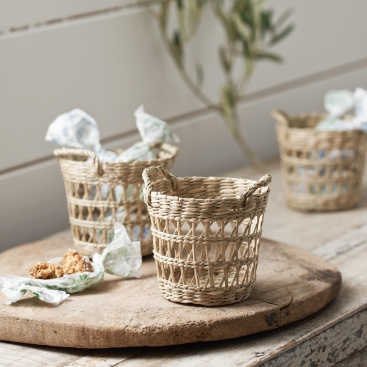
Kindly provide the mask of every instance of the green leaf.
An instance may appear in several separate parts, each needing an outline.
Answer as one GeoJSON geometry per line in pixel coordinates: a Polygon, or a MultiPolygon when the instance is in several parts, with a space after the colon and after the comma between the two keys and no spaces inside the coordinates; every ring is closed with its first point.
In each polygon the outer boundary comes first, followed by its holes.
{"type": "Polygon", "coordinates": [[[187,9],[185,14],[186,26],[185,43],[187,43],[195,34],[198,28],[201,18],[203,7],[207,4],[207,0],[186,0],[187,5],[187,9]]]}
{"type": "Polygon", "coordinates": [[[159,21],[161,29],[166,30],[167,27],[169,10],[171,2],[170,0],[166,0],[168,1],[163,1],[160,3],[161,9],[160,7],[159,17],[159,21]]]}
{"type": "Polygon", "coordinates": [[[187,30],[186,24],[185,11],[182,4],[182,1],[177,1],[177,12],[179,28],[181,42],[186,38],[187,30]]]}
{"type": "Polygon", "coordinates": [[[274,53],[264,51],[260,51],[256,53],[256,57],[258,60],[262,60],[267,59],[276,62],[281,62],[283,61],[282,57],[274,53]]]}
{"type": "Polygon", "coordinates": [[[224,28],[227,35],[227,38],[232,41],[234,41],[236,38],[236,32],[233,28],[232,22],[231,22],[229,17],[227,17],[222,8],[218,5],[217,5],[213,8],[215,9],[215,13],[224,28]]]}
{"type": "Polygon", "coordinates": [[[200,87],[202,87],[204,79],[204,71],[202,65],[199,63],[197,63],[196,66],[196,73],[197,85],[200,87]]]}
{"type": "Polygon", "coordinates": [[[220,46],[219,49],[219,56],[221,65],[226,74],[230,73],[232,66],[228,58],[227,57],[226,52],[224,47],[220,46]]]}
{"type": "Polygon", "coordinates": [[[290,17],[293,13],[293,10],[291,9],[287,9],[286,11],[281,14],[279,18],[275,21],[274,26],[275,29],[277,29],[284,25],[284,24],[290,17]]]}
{"type": "Polygon", "coordinates": [[[175,31],[173,35],[173,38],[171,44],[173,54],[178,64],[182,69],[183,66],[183,49],[181,40],[181,36],[179,32],[177,31],[175,31]]]}
{"type": "Polygon", "coordinates": [[[251,37],[250,32],[247,26],[242,20],[238,13],[233,13],[231,17],[235,28],[243,41],[248,45],[251,43],[251,37]]]}
{"type": "Polygon", "coordinates": [[[188,16],[189,20],[192,24],[196,23],[199,18],[200,18],[201,10],[200,8],[197,0],[187,0],[188,16]]]}
{"type": "Polygon", "coordinates": [[[262,8],[264,1],[265,0],[259,0],[254,2],[252,7],[253,27],[254,32],[253,35],[253,40],[257,40],[259,36],[261,33],[261,16],[262,8]]]}
{"type": "Polygon", "coordinates": [[[270,39],[269,44],[271,46],[277,43],[283,39],[293,31],[295,25],[291,24],[282,31],[270,39]]]}
{"type": "Polygon", "coordinates": [[[182,0],[176,0],[176,4],[177,8],[181,10],[184,9],[184,1],[182,0]]]}
{"type": "Polygon", "coordinates": [[[240,14],[241,18],[246,25],[251,29],[251,39],[254,40],[257,29],[256,28],[256,20],[254,14],[255,11],[256,13],[256,10],[254,10],[254,4],[253,0],[251,0],[244,3],[241,7],[241,3],[237,8],[238,13],[240,14]]]}
{"type": "Polygon", "coordinates": [[[221,90],[220,99],[222,111],[223,116],[228,127],[231,131],[232,133],[236,131],[236,123],[234,117],[233,109],[228,98],[228,95],[226,87],[223,87],[221,90]]]}
{"type": "Polygon", "coordinates": [[[267,10],[269,11],[262,11],[261,16],[261,36],[263,39],[268,32],[274,33],[274,30],[272,22],[273,13],[272,10],[267,10]]]}

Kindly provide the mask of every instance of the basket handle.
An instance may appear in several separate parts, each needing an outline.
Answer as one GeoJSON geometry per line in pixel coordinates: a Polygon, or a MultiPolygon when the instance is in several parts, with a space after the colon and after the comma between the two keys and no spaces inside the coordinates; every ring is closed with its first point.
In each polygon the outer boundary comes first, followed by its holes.
{"type": "Polygon", "coordinates": [[[101,162],[97,156],[93,151],[85,149],[69,148],[60,148],[62,149],[58,149],[54,150],[54,154],[58,159],[63,158],[65,158],[70,155],[75,155],[81,157],[88,158],[92,158],[96,169],[96,172],[98,176],[102,176],[104,172],[102,167],[102,163],[101,162]]]}
{"type": "Polygon", "coordinates": [[[240,195],[240,199],[244,199],[244,205],[245,205],[249,197],[253,195],[256,191],[257,189],[267,186],[272,180],[272,178],[270,174],[266,174],[259,179],[260,180],[256,182],[240,195]]]}
{"type": "Polygon", "coordinates": [[[282,125],[286,126],[290,126],[291,124],[291,120],[287,113],[284,112],[284,111],[277,109],[275,109],[271,111],[271,115],[276,121],[282,125]]]}
{"type": "Polygon", "coordinates": [[[144,196],[144,200],[149,207],[151,204],[151,192],[153,191],[154,185],[157,182],[153,182],[151,179],[152,175],[157,174],[165,178],[166,180],[170,180],[172,188],[171,191],[177,191],[179,188],[179,184],[177,178],[166,170],[159,166],[154,166],[146,168],[145,168],[142,174],[143,179],[145,183],[144,196]]]}

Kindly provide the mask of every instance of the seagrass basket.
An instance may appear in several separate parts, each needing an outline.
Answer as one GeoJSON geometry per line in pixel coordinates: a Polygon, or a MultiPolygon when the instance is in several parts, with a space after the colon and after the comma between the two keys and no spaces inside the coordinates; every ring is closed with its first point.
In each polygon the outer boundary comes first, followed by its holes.
{"type": "MultiPolygon", "coordinates": [[[[318,131],[313,128],[328,115],[320,113],[313,113],[290,116],[279,110],[274,110],[271,115],[277,120],[277,134],[280,150],[281,163],[286,197],[289,206],[300,210],[331,211],[352,208],[359,202],[361,196],[363,173],[365,161],[367,134],[357,130],[341,131],[318,131]]],[[[352,116],[345,116],[347,120],[352,116]]]]}
{"type": "Polygon", "coordinates": [[[152,220],[153,251],[156,264],[159,287],[163,296],[173,302],[198,304],[208,306],[231,304],[245,300],[251,294],[256,277],[262,226],[269,193],[267,185],[271,180],[270,175],[266,175],[258,182],[242,179],[209,177],[209,178],[196,177],[176,178],[161,167],[149,167],[142,173],[145,183],[144,196],[152,220]],[[164,179],[153,181],[158,175],[163,175],[164,179]]]}
{"type": "Polygon", "coordinates": [[[143,199],[143,184],[142,173],[145,168],[159,164],[166,169],[171,169],[178,151],[177,147],[167,144],[162,144],[154,147],[158,150],[158,159],[150,161],[138,161],[130,163],[119,162],[115,163],[101,163],[95,153],[89,150],[62,148],[54,151],[61,169],[65,186],[70,225],[73,233],[74,246],[85,255],[91,256],[95,253],[101,253],[104,249],[114,238],[114,222],[120,222],[126,226],[131,240],[141,242],[142,255],[151,254],[153,248],[150,230],[150,217],[143,199]]]}

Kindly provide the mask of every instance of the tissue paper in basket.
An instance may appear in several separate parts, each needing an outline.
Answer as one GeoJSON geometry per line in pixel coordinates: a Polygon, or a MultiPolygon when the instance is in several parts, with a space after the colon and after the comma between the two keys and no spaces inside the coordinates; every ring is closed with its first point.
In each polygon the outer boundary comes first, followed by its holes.
{"type": "Polygon", "coordinates": [[[85,112],[79,109],[75,109],[59,116],[51,123],[45,137],[46,141],[52,142],[64,147],[85,149],[94,151],[101,162],[123,162],[146,161],[158,159],[152,147],[155,144],[163,143],[176,144],[180,142],[178,136],[171,131],[167,123],[155,117],[145,113],[143,105],[135,111],[136,123],[143,142],[136,143],[136,144],[119,154],[103,149],[100,142],[100,134],[98,126],[95,120],[85,112]]]}

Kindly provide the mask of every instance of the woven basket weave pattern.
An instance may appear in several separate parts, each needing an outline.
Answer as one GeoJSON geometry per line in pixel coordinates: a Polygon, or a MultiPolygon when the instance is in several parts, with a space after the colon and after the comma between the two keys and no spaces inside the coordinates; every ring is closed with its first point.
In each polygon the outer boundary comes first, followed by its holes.
{"type": "Polygon", "coordinates": [[[121,162],[115,163],[100,163],[98,159],[93,152],[84,150],[63,148],[55,150],[56,155],[63,175],[67,199],[69,216],[75,247],[85,255],[91,256],[95,253],[101,253],[107,245],[113,239],[115,222],[120,222],[125,225],[132,240],[141,241],[142,256],[151,254],[153,248],[150,227],[150,218],[142,195],[143,183],[142,174],[143,170],[151,165],[159,164],[167,169],[172,167],[178,148],[162,143],[160,158],[154,161],[149,161],[126,163],[121,162]]]}
{"type": "Polygon", "coordinates": [[[176,178],[161,170],[166,179],[152,182],[148,176],[159,173],[159,169],[149,168],[142,173],[146,183],[145,196],[152,222],[152,230],[155,258],[159,288],[164,297],[174,302],[199,304],[207,306],[224,305],[242,301],[248,297],[251,293],[256,276],[262,227],[269,190],[265,185],[271,180],[269,175],[259,183],[242,179],[216,178],[176,178]],[[166,195],[173,190],[172,195],[166,195]]]}
{"type": "Polygon", "coordinates": [[[288,122],[283,118],[281,112],[277,111],[272,115],[278,120],[277,133],[280,149],[283,176],[287,201],[290,206],[297,209],[306,210],[330,211],[350,208],[356,205],[360,199],[362,186],[363,171],[365,163],[366,142],[367,134],[357,130],[343,131],[316,131],[313,127],[327,115],[314,113],[288,117],[288,122]]]}

